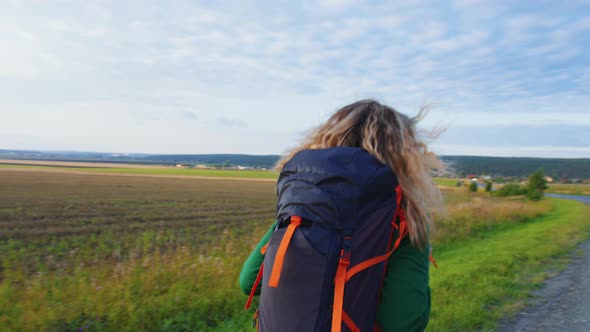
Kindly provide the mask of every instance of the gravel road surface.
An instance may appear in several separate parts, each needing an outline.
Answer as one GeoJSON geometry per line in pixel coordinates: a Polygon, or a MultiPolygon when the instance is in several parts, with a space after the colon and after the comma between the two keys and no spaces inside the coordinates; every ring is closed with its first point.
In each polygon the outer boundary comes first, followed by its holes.
{"type": "MultiPolygon", "coordinates": [[[[590,239],[581,244],[575,254],[572,263],[563,271],[557,275],[547,280],[543,288],[534,292],[536,298],[533,304],[515,316],[513,320],[505,320],[497,331],[503,332],[514,331],[590,331],[590,239]]],[[[590,205],[590,196],[582,196],[547,194],[547,196],[577,200],[590,205]]]]}

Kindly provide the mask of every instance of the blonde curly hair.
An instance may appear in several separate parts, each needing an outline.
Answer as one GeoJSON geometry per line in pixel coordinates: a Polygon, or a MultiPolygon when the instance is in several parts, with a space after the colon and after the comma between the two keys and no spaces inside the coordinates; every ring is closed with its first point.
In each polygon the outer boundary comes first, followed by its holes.
{"type": "MultiPolygon", "coordinates": [[[[396,175],[403,190],[402,205],[406,213],[409,235],[414,245],[423,248],[428,245],[433,215],[442,215],[444,211],[443,199],[440,191],[432,180],[432,170],[446,170],[446,165],[432,152],[427,149],[428,140],[420,140],[415,127],[428,111],[428,107],[422,107],[416,116],[409,117],[393,109],[374,100],[361,100],[340,109],[323,124],[314,129],[300,144],[278,161],[275,169],[280,172],[286,163],[299,151],[309,149],[320,149],[343,146],[362,148],[391,168],[396,175]]],[[[438,136],[441,131],[435,131],[428,134],[431,139],[438,136]]]]}

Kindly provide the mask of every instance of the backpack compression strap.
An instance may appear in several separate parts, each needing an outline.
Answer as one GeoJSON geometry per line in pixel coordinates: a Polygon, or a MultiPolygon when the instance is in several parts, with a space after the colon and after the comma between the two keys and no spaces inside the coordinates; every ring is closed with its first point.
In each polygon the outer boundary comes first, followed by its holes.
{"type": "Polygon", "coordinates": [[[251,289],[248,299],[244,308],[245,310],[249,309],[253,298],[255,294],[263,275],[264,263],[262,263],[259,269],[259,271],[256,279],[251,289]]]}
{"type": "MultiPolygon", "coordinates": [[[[246,310],[249,309],[253,298],[255,294],[259,284],[263,276],[263,272],[264,264],[263,262],[260,266],[257,276],[253,285],[244,309],[246,310]]],[[[265,256],[268,245],[268,242],[261,248],[260,253],[265,256]]]]}
{"type": "Polygon", "coordinates": [[[406,227],[406,221],[404,215],[403,209],[401,214],[400,231],[400,235],[396,241],[394,246],[391,251],[384,255],[375,257],[364,261],[356,265],[346,272],[346,281],[347,281],[359,272],[360,272],[374,265],[378,264],[387,260],[395,251],[398,248],[401,241],[400,240],[408,234],[406,227]]]}
{"type": "Polygon", "coordinates": [[[272,269],[268,286],[273,288],[277,288],[278,286],[285,257],[288,246],[295,231],[301,224],[301,217],[297,216],[292,216],[291,221],[284,234],[276,254],[274,263],[272,269]]]}
{"type": "MultiPolygon", "coordinates": [[[[258,274],[253,285],[244,309],[246,310],[249,309],[253,298],[255,294],[259,284],[263,276],[263,273],[264,263],[261,263],[258,274]]],[[[265,255],[269,243],[268,242],[261,248],[260,253],[263,255],[265,255]]]]}
{"type": "MultiPolygon", "coordinates": [[[[346,250],[343,248],[341,252],[341,256],[339,262],[335,277],[335,283],[333,308],[332,323],[332,332],[340,332],[343,316],[343,309],[344,291],[346,280],[347,269],[350,264],[350,250],[346,250]]],[[[347,315],[348,321],[353,322],[347,315]]],[[[350,237],[344,239],[350,241],[350,237]]]]}

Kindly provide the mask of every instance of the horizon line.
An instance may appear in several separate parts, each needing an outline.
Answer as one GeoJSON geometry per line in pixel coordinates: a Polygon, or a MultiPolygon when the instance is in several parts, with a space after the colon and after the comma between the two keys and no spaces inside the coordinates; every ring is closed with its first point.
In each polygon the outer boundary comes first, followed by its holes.
{"type": "MultiPolygon", "coordinates": [[[[74,150],[65,150],[39,149],[35,150],[23,149],[12,149],[0,148],[0,151],[30,152],[51,153],[90,153],[99,154],[122,155],[144,155],[148,156],[161,155],[165,156],[176,155],[183,155],[187,156],[196,155],[225,155],[248,156],[273,156],[280,157],[284,154],[259,154],[237,153],[153,153],[131,152],[114,152],[96,151],[74,150]]],[[[436,155],[443,158],[446,157],[472,157],[495,158],[515,158],[538,159],[590,159],[590,157],[542,157],[520,156],[508,156],[465,154],[438,154],[436,155]]]]}

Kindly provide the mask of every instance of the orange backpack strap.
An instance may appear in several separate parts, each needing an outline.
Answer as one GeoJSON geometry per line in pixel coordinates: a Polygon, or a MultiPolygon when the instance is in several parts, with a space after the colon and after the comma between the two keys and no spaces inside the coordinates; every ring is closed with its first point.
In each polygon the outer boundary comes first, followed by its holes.
{"type": "Polygon", "coordinates": [[[437,263],[436,262],[433,256],[432,251],[429,254],[429,261],[433,264],[436,269],[438,269],[437,263]]]}
{"type": "Polygon", "coordinates": [[[345,324],[350,330],[352,332],[362,332],[346,312],[343,311],[342,314],[342,319],[345,324]]]}
{"type": "Polygon", "coordinates": [[[398,248],[400,244],[402,239],[408,234],[406,217],[405,215],[405,211],[400,206],[399,211],[400,211],[399,216],[400,220],[399,229],[399,235],[395,242],[394,246],[394,250],[398,248]]]}
{"type": "Polygon", "coordinates": [[[362,271],[374,265],[378,264],[387,260],[393,253],[395,249],[387,253],[387,254],[369,259],[357,264],[349,270],[346,274],[346,281],[350,280],[353,276],[362,271]]]}
{"type": "Polygon", "coordinates": [[[246,310],[250,308],[251,303],[259,284],[263,276],[263,273],[264,263],[262,263],[259,270],[257,277],[254,283],[250,293],[244,309],[246,310]]]}
{"type": "MultiPolygon", "coordinates": [[[[384,255],[378,256],[361,262],[353,266],[346,274],[346,282],[356,274],[370,267],[385,261],[395,252],[399,246],[402,238],[408,234],[405,223],[405,219],[404,218],[400,224],[400,235],[391,251],[390,251],[384,255]]],[[[403,215],[403,209],[401,214],[403,215]]]]}
{"type": "Polygon", "coordinates": [[[332,326],[332,332],[341,332],[341,328],[343,316],[343,309],[344,291],[346,280],[347,269],[350,264],[350,253],[342,249],[341,256],[336,273],[335,280],[335,286],[333,307],[332,326]]]}
{"type": "Polygon", "coordinates": [[[278,286],[285,257],[288,246],[295,231],[301,224],[301,217],[297,216],[292,216],[291,221],[285,232],[278,248],[269,281],[268,286],[274,288],[278,287],[278,286]]]}
{"type": "MultiPolygon", "coordinates": [[[[402,194],[402,190],[400,184],[395,188],[396,194],[396,201],[397,205],[392,224],[399,232],[399,236],[396,240],[392,249],[384,255],[369,259],[357,264],[349,270],[350,260],[350,252],[343,249],[342,252],[335,278],[335,286],[332,321],[332,332],[341,332],[343,322],[352,332],[361,332],[351,318],[343,310],[344,290],[346,282],[359,272],[387,260],[399,246],[402,238],[408,234],[405,213],[401,206],[402,194]],[[399,214],[400,222],[399,227],[396,223],[399,214]]],[[[345,241],[350,241],[350,237],[345,237],[345,241]]]]}

